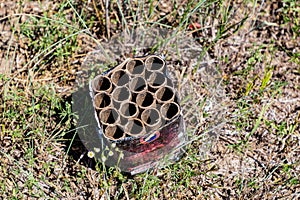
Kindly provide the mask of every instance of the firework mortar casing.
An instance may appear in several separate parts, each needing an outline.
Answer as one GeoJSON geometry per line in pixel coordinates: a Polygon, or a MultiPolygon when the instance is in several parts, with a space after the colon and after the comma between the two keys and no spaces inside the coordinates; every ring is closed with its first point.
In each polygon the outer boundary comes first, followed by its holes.
{"type": "Polygon", "coordinates": [[[140,173],[157,166],[162,166],[169,162],[178,160],[183,155],[183,147],[187,139],[185,132],[185,127],[181,110],[179,97],[169,76],[167,66],[163,58],[155,55],[150,55],[142,57],[126,59],[123,63],[97,76],[89,82],[90,95],[93,103],[93,110],[97,124],[96,131],[98,143],[98,148],[94,141],[94,147],[92,150],[96,157],[108,166],[116,166],[122,171],[134,174],[140,173]]]}

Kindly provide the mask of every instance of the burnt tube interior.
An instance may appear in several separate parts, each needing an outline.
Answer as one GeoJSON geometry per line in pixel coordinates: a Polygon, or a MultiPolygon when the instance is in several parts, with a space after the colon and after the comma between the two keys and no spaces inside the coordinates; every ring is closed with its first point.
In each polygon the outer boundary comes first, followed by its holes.
{"type": "Polygon", "coordinates": [[[148,58],[146,62],[146,63],[148,70],[155,71],[159,70],[162,71],[163,71],[164,65],[164,61],[158,57],[157,56],[153,56],[153,57],[148,58]]]}
{"type": "Polygon", "coordinates": [[[105,124],[116,124],[114,123],[118,122],[119,118],[119,114],[116,109],[112,108],[108,108],[103,110],[102,110],[99,115],[100,119],[101,122],[105,124]]]}
{"type": "Polygon", "coordinates": [[[111,82],[109,78],[105,76],[99,76],[95,78],[93,82],[94,90],[99,91],[105,91],[110,89],[111,87],[111,82]]]}
{"type": "Polygon", "coordinates": [[[135,135],[144,134],[145,130],[143,122],[139,121],[141,120],[135,119],[131,119],[133,120],[129,120],[127,125],[128,131],[129,134],[131,135],[135,135]]]}
{"type": "Polygon", "coordinates": [[[146,109],[148,110],[144,110],[141,116],[142,121],[146,124],[151,126],[156,124],[162,119],[160,119],[160,115],[158,111],[159,110],[153,109],[146,109]]]}
{"type": "Polygon", "coordinates": [[[94,103],[96,108],[101,109],[106,107],[110,105],[111,101],[111,99],[109,95],[107,93],[103,92],[104,93],[99,93],[95,95],[94,99],[94,103]]]}
{"type": "Polygon", "coordinates": [[[179,115],[180,111],[179,105],[173,102],[171,103],[167,103],[162,106],[162,114],[167,120],[171,120],[172,119],[176,116],[179,115]]]}
{"type": "Polygon", "coordinates": [[[117,86],[122,86],[126,85],[129,81],[130,79],[128,74],[123,70],[120,70],[116,71],[112,74],[111,79],[113,83],[117,86]]]}
{"type": "Polygon", "coordinates": [[[135,92],[139,92],[145,90],[147,88],[147,84],[144,78],[140,77],[136,77],[134,78],[130,81],[130,85],[129,86],[130,90],[134,91],[135,92]]]}
{"type": "Polygon", "coordinates": [[[118,126],[107,126],[105,130],[105,132],[106,136],[111,138],[115,140],[122,139],[120,138],[124,137],[125,133],[124,133],[123,129],[118,126]]]}
{"type": "Polygon", "coordinates": [[[162,101],[168,101],[173,99],[175,93],[174,92],[172,88],[168,87],[163,87],[164,88],[160,88],[158,91],[157,89],[156,96],[157,98],[162,101]]]}
{"type": "Polygon", "coordinates": [[[152,73],[148,79],[149,83],[153,86],[155,87],[163,85],[166,81],[166,77],[161,73],[157,72],[156,73],[152,73]]]}
{"type": "Polygon", "coordinates": [[[131,96],[129,89],[127,87],[123,86],[124,87],[119,87],[115,88],[115,89],[112,94],[112,97],[117,101],[122,101],[129,100],[130,98],[130,94],[131,96]]]}
{"type": "Polygon", "coordinates": [[[132,60],[128,62],[126,68],[130,74],[135,75],[143,74],[144,70],[145,70],[144,63],[140,60],[132,60]]]}
{"type": "Polygon", "coordinates": [[[120,112],[126,117],[131,117],[137,114],[138,112],[138,108],[136,104],[132,102],[125,102],[127,103],[123,103],[120,108],[120,112]]]}
{"type": "Polygon", "coordinates": [[[148,92],[144,92],[146,93],[141,93],[137,95],[136,102],[139,106],[143,107],[147,107],[152,105],[154,101],[154,98],[152,94],[148,92]]]}

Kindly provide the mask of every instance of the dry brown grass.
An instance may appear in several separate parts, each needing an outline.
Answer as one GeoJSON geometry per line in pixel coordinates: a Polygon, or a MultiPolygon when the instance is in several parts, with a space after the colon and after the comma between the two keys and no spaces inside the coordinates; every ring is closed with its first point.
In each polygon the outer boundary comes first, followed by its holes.
{"type": "MultiPolygon", "coordinates": [[[[152,1],[145,3],[138,1],[127,4],[114,1],[105,10],[105,1],[90,1],[58,2],[0,2],[0,159],[0,195],[4,198],[14,198],[119,199],[297,199],[300,194],[300,170],[299,157],[300,135],[299,131],[300,79],[299,6],[296,1],[206,1],[202,2],[180,1],[152,1]],[[89,77],[105,69],[96,67],[88,71],[82,64],[88,52],[99,50],[99,43],[108,51],[112,62],[105,61],[109,67],[129,56],[140,55],[150,51],[164,54],[172,75],[176,81],[182,100],[188,131],[191,135],[191,141],[183,158],[177,163],[133,177],[122,173],[115,169],[108,169],[86,156],[86,151],[75,134],[76,113],[71,112],[71,94],[77,91],[76,81],[87,82],[89,77]],[[126,31],[149,27],[168,30],[160,44],[154,48],[141,48],[136,38],[123,42],[116,43],[126,31]],[[193,23],[199,23],[200,29],[190,26],[193,23]],[[172,40],[172,33],[176,34],[176,39],[172,40]],[[174,41],[179,42],[174,47],[174,41]],[[78,80],[79,73],[82,79],[78,80]]],[[[152,47],[146,43],[142,47],[152,47]]]]}

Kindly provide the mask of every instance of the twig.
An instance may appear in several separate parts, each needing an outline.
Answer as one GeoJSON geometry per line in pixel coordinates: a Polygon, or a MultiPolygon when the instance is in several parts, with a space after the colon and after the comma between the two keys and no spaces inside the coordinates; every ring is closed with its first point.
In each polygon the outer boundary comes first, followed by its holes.
{"type": "Polygon", "coordinates": [[[109,12],[109,0],[106,0],[105,3],[105,8],[106,22],[106,27],[107,37],[110,38],[110,27],[109,12]]]}

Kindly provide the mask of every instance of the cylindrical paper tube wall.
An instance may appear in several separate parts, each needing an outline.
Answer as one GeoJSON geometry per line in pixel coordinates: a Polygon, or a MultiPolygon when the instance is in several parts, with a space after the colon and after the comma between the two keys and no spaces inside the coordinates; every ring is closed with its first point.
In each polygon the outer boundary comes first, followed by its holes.
{"type": "Polygon", "coordinates": [[[126,65],[126,69],[129,74],[133,76],[140,75],[138,76],[143,76],[145,72],[145,69],[143,61],[139,59],[132,59],[134,60],[130,60],[126,65]]]}
{"type": "Polygon", "coordinates": [[[131,99],[131,93],[127,87],[125,86],[121,86],[123,87],[116,87],[112,93],[112,97],[113,103],[116,108],[119,108],[120,104],[125,101],[130,101],[131,99]]]}
{"type": "Polygon", "coordinates": [[[167,83],[167,79],[163,73],[159,72],[152,72],[148,78],[148,80],[147,78],[150,87],[152,88],[153,92],[154,92],[159,88],[166,85],[167,83]]]}
{"type": "Polygon", "coordinates": [[[137,93],[139,93],[147,90],[147,84],[145,78],[138,76],[133,78],[132,78],[129,83],[129,88],[132,92],[137,93]]]}
{"type": "Polygon", "coordinates": [[[109,93],[112,89],[112,84],[111,80],[107,77],[105,76],[99,75],[95,77],[92,83],[92,89],[96,92],[107,92],[109,93]]]}
{"type": "Polygon", "coordinates": [[[146,132],[144,124],[141,120],[137,118],[132,118],[134,119],[129,119],[127,124],[126,125],[126,129],[125,129],[128,134],[129,135],[135,137],[140,136],[145,134],[146,132]]]}
{"type": "Polygon", "coordinates": [[[159,88],[156,92],[155,95],[155,96],[157,100],[159,103],[163,103],[172,102],[174,100],[175,92],[173,88],[167,86],[159,88]]]}
{"type": "Polygon", "coordinates": [[[178,116],[180,113],[180,108],[178,104],[174,102],[170,102],[172,103],[166,103],[162,105],[161,110],[162,117],[166,120],[171,120],[178,116]]]}
{"type": "Polygon", "coordinates": [[[114,125],[119,123],[120,117],[118,112],[115,108],[111,107],[107,107],[107,108],[102,109],[99,114],[99,118],[102,124],[107,125],[114,125]]]}
{"type": "Polygon", "coordinates": [[[109,139],[115,140],[119,140],[125,137],[125,134],[123,128],[117,125],[108,125],[105,129],[104,135],[109,139]]]}
{"type": "Polygon", "coordinates": [[[100,110],[111,105],[111,99],[110,95],[105,92],[99,92],[101,93],[97,93],[94,98],[94,107],[98,110],[100,110]]]}
{"type": "Polygon", "coordinates": [[[123,86],[127,84],[128,84],[128,83],[130,79],[129,75],[127,74],[125,70],[119,69],[121,70],[118,70],[112,73],[111,78],[113,84],[117,86],[123,86]]]}
{"type": "Polygon", "coordinates": [[[139,107],[143,109],[151,107],[154,107],[156,103],[152,93],[148,92],[142,92],[144,93],[139,93],[136,98],[136,102],[139,107]]]}
{"type": "Polygon", "coordinates": [[[165,61],[160,58],[160,57],[153,55],[154,56],[150,56],[146,59],[145,63],[145,67],[146,65],[147,70],[152,71],[159,71],[163,73],[165,73],[166,70],[165,61]]]}
{"type": "Polygon", "coordinates": [[[130,101],[121,103],[119,110],[119,113],[123,116],[121,117],[128,118],[133,118],[137,117],[139,113],[139,109],[136,103],[132,102],[128,102],[130,101]]]}
{"type": "Polygon", "coordinates": [[[159,128],[162,122],[160,113],[157,109],[153,108],[147,108],[142,112],[141,117],[142,122],[146,125],[146,127],[148,126],[150,130],[154,130],[159,128]]]}

